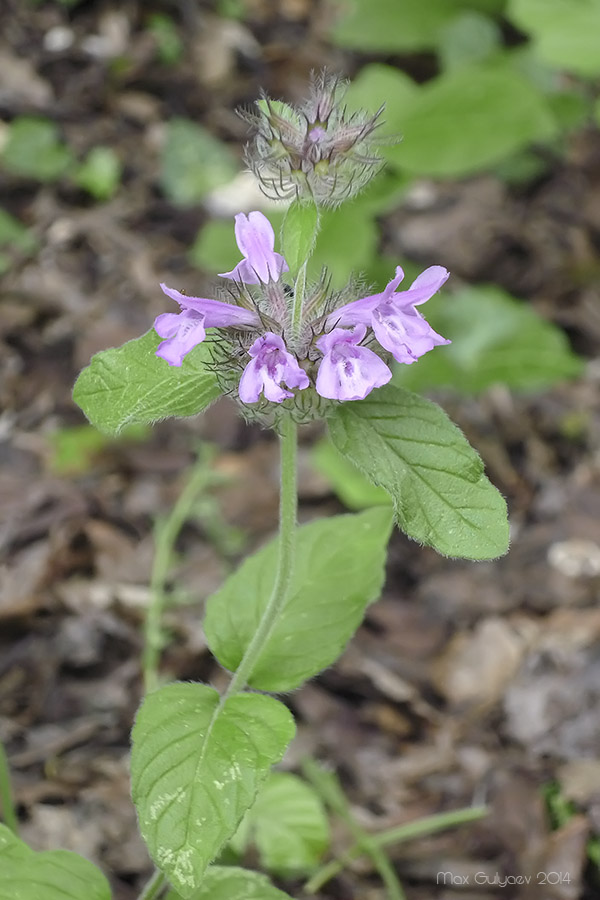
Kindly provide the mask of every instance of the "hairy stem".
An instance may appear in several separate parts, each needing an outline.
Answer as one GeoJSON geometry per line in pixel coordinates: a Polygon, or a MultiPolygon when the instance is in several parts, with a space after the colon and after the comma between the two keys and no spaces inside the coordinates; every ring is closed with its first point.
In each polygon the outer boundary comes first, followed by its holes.
{"type": "Polygon", "coordinates": [[[284,608],[293,574],[296,540],[297,508],[297,427],[290,416],[283,418],[280,440],[281,478],[279,526],[278,561],[275,579],[270,598],[254,635],[223,697],[223,702],[234,694],[243,690],[268,639],[284,608]]]}
{"type": "Polygon", "coordinates": [[[0,803],[4,819],[6,824],[15,835],[18,835],[18,822],[12,794],[8,761],[3,744],[0,741],[0,803]]]}

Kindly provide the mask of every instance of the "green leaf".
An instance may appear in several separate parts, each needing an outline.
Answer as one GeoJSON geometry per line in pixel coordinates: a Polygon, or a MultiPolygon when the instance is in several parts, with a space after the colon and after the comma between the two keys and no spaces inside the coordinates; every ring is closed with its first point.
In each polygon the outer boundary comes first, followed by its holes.
{"type": "Polygon", "coordinates": [[[52,121],[39,117],[23,117],[16,118],[11,124],[8,133],[8,138],[2,151],[1,158],[5,167],[15,174],[43,181],[53,181],[63,175],[72,164],[73,158],[70,149],[60,141],[58,128],[52,121]]]}
{"type": "Polygon", "coordinates": [[[97,146],[90,151],[85,160],[76,173],[75,180],[76,184],[100,201],[105,201],[110,199],[118,188],[121,176],[121,163],[115,151],[108,147],[97,146]]]}
{"type": "Polygon", "coordinates": [[[240,855],[250,843],[254,843],[258,849],[261,865],[270,872],[284,876],[296,875],[309,872],[318,864],[330,841],[330,834],[328,820],[319,797],[315,791],[301,779],[291,774],[278,772],[271,774],[245,818],[231,843],[240,855]]]}
{"type": "Polygon", "coordinates": [[[385,102],[382,129],[385,134],[398,130],[408,110],[419,97],[419,86],[405,73],[391,66],[372,62],[363,67],[349,86],[344,98],[344,102],[350,110],[357,111],[363,109],[375,113],[385,102]]]}
{"type": "Polygon", "coordinates": [[[181,118],[174,118],[167,124],[167,132],[162,157],[161,185],[166,195],[174,204],[183,206],[198,203],[213,189],[231,180],[238,171],[238,165],[229,148],[201,126],[189,120],[181,118]]]}
{"type": "Polygon", "coordinates": [[[443,28],[440,37],[439,53],[443,68],[449,71],[486,59],[502,46],[502,33],[500,27],[493,19],[478,12],[470,10],[463,13],[443,28]]]}
{"type": "Polygon", "coordinates": [[[395,368],[394,383],[420,392],[435,387],[447,387],[462,393],[478,393],[499,382],[515,390],[538,390],[580,374],[584,362],[572,352],[563,330],[539,317],[533,308],[493,286],[477,286],[450,297],[435,296],[427,305],[427,318],[435,329],[452,340],[453,344],[426,354],[415,366],[399,366],[395,368]]]}
{"type": "Polygon", "coordinates": [[[139,710],[132,734],[132,795],[138,811],[141,831],[153,859],[184,898],[189,898],[201,887],[205,870],[225,843],[235,832],[243,815],[252,804],[259,788],[273,764],[279,761],[294,734],[295,726],[289,710],[275,698],[249,693],[237,694],[224,701],[215,690],[205,685],[176,682],[148,695],[139,710]]]}
{"type": "Polygon", "coordinates": [[[0,900],[80,900],[84,897],[88,900],[110,900],[111,893],[109,885],[103,874],[88,860],[70,851],[60,850],[35,853],[4,825],[0,824],[0,900]]]}
{"type": "Polygon", "coordinates": [[[131,424],[149,424],[170,416],[190,416],[198,414],[210,405],[221,393],[214,374],[204,365],[210,360],[210,347],[208,343],[201,344],[187,355],[181,367],[170,366],[166,361],[154,355],[160,340],[152,329],[141,337],[128,342],[121,347],[103,351],[94,355],[89,366],[82,371],[74,387],[73,398],[96,428],[108,434],[115,435],[124,427],[131,424]]]}
{"type": "Polygon", "coordinates": [[[556,132],[556,125],[545,98],[522,76],[507,65],[467,66],[438,77],[421,88],[418,102],[411,106],[402,122],[403,142],[387,149],[385,155],[392,164],[416,175],[439,177],[458,177],[493,166],[520,149],[534,142],[550,140],[556,132]]]}
{"type": "Polygon", "coordinates": [[[179,62],[183,56],[184,48],[182,41],[179,35],[178,27],[171,17],[163,13],[155,13],[149,16],[148,25],[148,29],[155,41],[159,60],[165,65],[173,65],[179,62]]]}
{"type": "Polygon", "coordinates": [[[28,229],[17,219],[4,210],[0,208],[0,247],[11,247],[25,254],[29,254],[35,251],[37,243],[34,237],[28,229]]]}
{"type": "Polygon", "coordinates": [[[492,11],[502,7],[502,0],[427,0],[371,0],[367,3],[356,0],[345,4],[347,12],[334,27],[332,37],[336,43],[365,52],[373,51],[394,52],[417,51],[432,48],[436,45],[441,29],[451,21],[462,8],[479,8],[485,11],[492,11]]]}
{"type": "Polygon", "coordinates": [[[510,0],[508,7],[508,15],[514,25],[531,35],[536,54],[544,61],[555,67],[567,70],[579,75],[592,78],[600,74],[600,53],[599,46],[600,24],[600,0],[510,0]]]}
{"type": "Polygon", "coordinates": [[[282,253],[289,267],[291,275],[295,277],[304,263],[308,260],[312,253],[317,235],[319,220],[319,214],[316,204],[312,203],[307,204],[295,200],[287,210],[283,224],[281,237],[282,253]]]}
{"type": "Polygon", "coordinates": [[[359,510],[380,505],[390,505],[391,499],[387,492],[381,488],[374,485],[351,463],[342,456],[329,439],[323,439],[314,446],[311,455],[311,459],[317,470],[329,480],[336,494],[344,505],[353,510],[359,510]]]}
{"type": "Polygon", "coordinates": [[[335,210],[327,210],[322,213],[320,229],[314,252],[310,260],[308,271],[310,277],[317,279],[325,266],[333,288],[338,289],[347,284],[350,265],[354,271],[359,271],[367,266],[375,254],[378,238],[378,229],[373,217],[367,213],[361,197],[335,210]]]}
{"type": "Polygon", "coordinates": [[[473,559],[495,558],[506,552],[509,538],[505,501],[483,474],[483,463],[459,430],[438,406],[423,398],[388,384],[364,400],[341,404],[328,421],[332,440],[340,452],[369,477],[374,484],[381,485],[392,496],[398,525],[414,540],[433,547],[445,555],[473,559]]]}
{"type": "MultiPolygon", "coordinates": [[[[250,870],[233,867],[211,866],[207,871],[200,889],[191,896],[190,900],[291,900],[289,895],[275,888],[266,876],[250,870]]],[[[165,900],[180,900],[180,895],[174,891],[170,891],[165,900]]]]}
{"type": "MultiPolygon", "coordinates": [[[[295,567],[285,609],[270,634],[248,680],[251,686],[260,690],[279,692],[294,689],[337,659],[362,620],[366,606],[378,597],[383,583],[386,548],[391,526],[391,512],[384,508],[376,508],[356,515],[337,516],[313,522],[298,528],[295,567]]],[[[254,635],[268,602],[275,575],[278,540],[274,540],[246,559],[242,565],[208,601],[204,627],[210,649],[227,669],[235,670],[254,635]]]]}

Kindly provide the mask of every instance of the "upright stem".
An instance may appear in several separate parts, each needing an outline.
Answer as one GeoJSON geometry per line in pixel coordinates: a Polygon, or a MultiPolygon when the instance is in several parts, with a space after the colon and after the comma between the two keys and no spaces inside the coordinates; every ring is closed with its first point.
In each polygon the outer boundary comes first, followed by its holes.
{"type": "Polygon", "coordinates": [[[281,476],[278,557],[276,575],[271,595],[257,629],[223,697],[223,701],[244,688],[264,647],[284,608],[293,574],[296,540],[297,508],[297,426],[290,416],[283,418],[280,440],[281,476]]]}
{"type": "Polygon", "coordinates": [[[5,750],[1,741],[0,744],[0,804],[6,824],[15,835],[18,835],[18,822],[13,799],[11,786],[9,765],[5,750]]]}
{"type": "Polygon", "coordinates": [[[296,336],[299,334],[306,289],[306,282],[308,258],[301,267],[295,280],[294,293],[292,312],[292,333],[296,336]]]}

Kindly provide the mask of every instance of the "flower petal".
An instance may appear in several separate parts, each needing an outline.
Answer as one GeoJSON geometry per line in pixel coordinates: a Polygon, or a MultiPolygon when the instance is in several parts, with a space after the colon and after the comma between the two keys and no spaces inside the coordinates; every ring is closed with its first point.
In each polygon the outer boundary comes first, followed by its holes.
{"type": "Polygon", "coordinates": [[[407,291],[396,294],[395,298],[402,306],[409,305],[419,305],[430,299],[443,285],[450,276],[448,270],[440,266],[431,266],[418,276],[407,291]]]}
{"type": "Polygon", "coordinates": [[[224,277],[242,281],[248,284],[268,283],[270,281],[277,281],[283,271],[288,271],[288,267],[283,257],[278,253],[274,252],[274,231],[268,219],[259,211],[253,211],[247,216],[242,213],[235,216],[235,232],[237,244],[245,259],[232,270],[226,273],[219,273],[224,277]]]}
{"type": "Polygon", "coordinates": [[[190,297],[161,283],[161,288],[165,294],[175,301],[184,309],[193,310],[205,317],[205,327],[224,327],[236,325],[260,325],[260,319],[255,312],[236,305],[208,298],[190,297]]]}
{"type": "Polygon", "coordinates": [[[178,314],[165,314],[174,317],[165,322],[165,316],[159,316],[155,323],[155,327],[160,336],[168,338],[159,344],[156,355],[173,366],[181,366],[184,358],[191,350],[205,339],[206,335],[204,320],[204,316],[192,310],[185,310],[178,314]],[[174,324],[173,319],[179,320],[174,324]]]}
{"type": "Polygon", "coordinates": [[[437,345],[451,343],[434,331],[426,320],[413,308],[403,309],[391,301],[381,305],[373,312],[372,325],[375,336],[381,346],[390,352],[399,363],[410,364],[437,345]]]}
{"type": "Polygon", "coordinates": [[[294,394],[282,387],[283,382],[290,388],[306,388],[309,384],[308,376],[299,365],[296,359],[287,349],[281,336],[268,332],[256,340],[248,351],[252,358],[242,373],[238,390],[239,398],[246,403],[253,403],[258,401],[261,391],[269,401],[279,403],[288,398],[292,398],[294,394]]]}
{"type": "Polygon", "coordinates": [[[364,337],[366,330],[365,325],[359,325],[352,332],[345,329],[335,329],[317,341],[317,345],[324,355],[317,374],[316,391],[325,398],[347,401],[363,399],[375,388],[385,384],[392,378],[392,372],[384,362],[373,352],[367,348],[358,346],[359,341],[364,337]]]}

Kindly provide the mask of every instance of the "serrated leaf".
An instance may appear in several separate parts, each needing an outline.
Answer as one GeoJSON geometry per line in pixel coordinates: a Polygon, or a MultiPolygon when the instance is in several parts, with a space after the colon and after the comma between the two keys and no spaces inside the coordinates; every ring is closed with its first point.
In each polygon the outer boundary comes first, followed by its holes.
{"type": "Polygon", "coordinates": [[[478,393],[499,382],[517,391],[538,390],[580,374],[583,361],[571,351],[565,334],[560,328],[540,317],[533,308],[494,286],[477,286],[464,290],[450,298],[434,297],[427,305],[427,318],[438,332],[452,340],[452,344],[426,355],[414,366],[399,366],[395,368],[394,383],[412,390],[420,391],[442,386],[463,393],[478,393]]]}
{"type": "Polygon", "coordinates": [[[275,698],[249,693],[237,694],[223,702],[216,691],[206,685],[174,683],[148,695],[139,710],[132,734],[132,795],[138,811],[141,831],[153,859],[184,898],[190,898],[200,887],[207,867],[227,840],[234,834],[244,813],[251,805],[271,766],[280,760],[296,729],[289,710],[275,698]]]}
{"type": "MultiPolygon", "coordinates": [[[[392,513],[384,508],[375,508],[360,514],[339,516],[319,520],[298,528],[295,567],[285,608],[270,634],[248,680],[251,686],[260,690],[279,692],[293,689],[335,661],[362,620],[366,606],[378,597],[384,580],[385,553],[391,527],[392,513]]],[[[254,634],[268,602],[276,571],[277,543],[275,539],[245,561],[242,565],[208,601],[204,629],[211,650],[225,667],[235,671],[254,634]]]]}
{"type": "MultiPolygon", "coordinates": [[[[193,894],[190,900],[291,900],[290,896],[274,887],[266,876],[250,870],[234,867],[213,866],[208,869],[201,887],[198,891],[193,894]]],[[[174,891],[170,891],[165,900],[181,900],[181,896],[174,891]]]]}
{"type": "Polygon", "coordinates": [[[302,266],[309,258],[313,250],[318,230],[319,212],[315,203],[302,203],[296,201],[291,204],[286,213],[281,232],[281,251],[288,265],[292,276],[296,276],[302,266]]]}
{"type": "Polygon", "coordinates": [[[496,558],[506,552],[509,540],[505,501],[484,475],[482,461],[459,430],[436,404],[400,388],[388,384],[364,400],[340,405],[328,421],[332,441],[340,452],[369,477],[372,482],[385,488],[392,497],[398,523],[408,536],[449,556],[476,559],[496,558]]]}
{"type": "Polygon", "coordinates": [[[413,174],[437,177],[458,177],[490,167],[532,143],[551,139],[556,134],[556,123],[544,96],[530,84],[528,80],[506,64],[469,65],[442,75],[423,86],[419,92],[418,101],[412,104],[402,121],[403,142],[386,149],[386,157],[390,163],[413,174]]]}
{"type": "Polygon", "coordinates": [[[117,434],[127,425],[152,423],[170,416],[193,416],[205,410],[221,393],[215,376],[204,364],[210,361],[210,347],[208,342],[198,346],[187,355],[181,367],[174,367],[155,355],[160,339],[152,329],[141,337],[128,342],[119,348],[109,349],[94,355],[89,366],[81,372],[73,390],[73,399],[97,429],[111,435],[117,434]]]}
{"type": "Polygon", "coordinates": [[[345,506],[353,510],[358,510],[381,505],[388,505],[392,502],[389,495],[384,489],[374,485],[350,462],[342,455],[328,439],[323,439],[314,446],[311,455],[311,459],[317,470],[327,478],[336,494],[345,506]]]}
{"type": "Polygon", "coordinates": [[[0,900],[80,900],[84,897],[88,900],[110,900],[111,892],[106,878],[91,862],[75,853],[64,850],[49,851],[38,853],[33,851],[4,825],[0,824],[0,900]]]}
{"type": "Polygon", "coordinates": [[[585,77],[593,77],[600,74],[600,55],[599,46],[600,24],[600,0],[511,0],[508,6],[508,16],[516,26],[531,35],[536,53],[544,61],[558,68],[565,69],[585,77]]]}
{"type": "Polygon", "coordinates": [[[287,876],[310,872],[319,862],[330,841],[330,831],[327,817],[320,799],[314,790],[301,779],[292,774],[277,772],[272,773],[245,817],[237,834],[232,842],[238,853],[242,853],[250,843],[254,843],[258,849],[261,865],[270,872],[287,876]],[[234,839],[241,835],[240,841],[234,839]]]}

